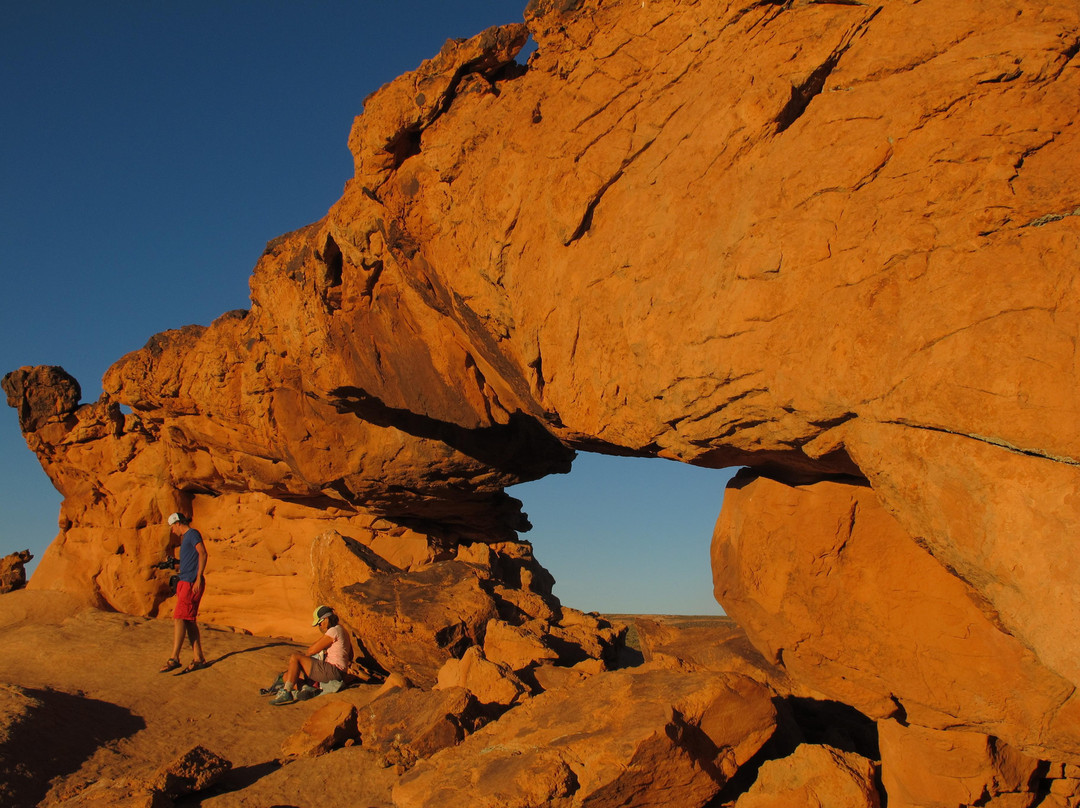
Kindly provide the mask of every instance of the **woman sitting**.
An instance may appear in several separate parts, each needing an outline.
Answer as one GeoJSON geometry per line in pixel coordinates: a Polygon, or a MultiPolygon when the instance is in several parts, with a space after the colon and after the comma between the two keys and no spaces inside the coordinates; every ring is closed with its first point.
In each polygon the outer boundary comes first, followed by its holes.
{"type": "Polygon", "coordinates": [[[352,643],[332,608],[328,606],[318,606],[313,615],[313,627],[317,626],[325,633],[303,653],[297,652],[290,655],[286,672],[283,676],[283,687],[270,702],[275,705],[289,704],[298,701],[297,684],[302,675],[307,681],[319,683],[343,680],[347,669],[353,658],[352,643]]]}

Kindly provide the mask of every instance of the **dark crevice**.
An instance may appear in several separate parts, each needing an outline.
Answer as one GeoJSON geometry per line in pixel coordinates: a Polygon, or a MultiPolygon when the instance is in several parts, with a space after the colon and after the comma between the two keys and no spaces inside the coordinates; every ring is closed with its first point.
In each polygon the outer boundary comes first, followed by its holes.
{"type": "Polygon", "coordinates": [[[317,256],[321,261],[323,266],[322,275],[319,279],[317,285],[328,310],[335,311],[341,309],[342,297],[342,286],[344,270],[344,261],[342,252],[332,237],[327,235],[321,255],[317,256]]]}
{"type": "Polygon", "coordinates": [[[1017,67],[1010,71],[1003,72],[989,79],[980,80],[978,84],[1008,83],[1017,79],[1022,75],[1022,70],[1018,67],[1017,67]]]}
{"type": "Polygon", "coordinates": [[[541,397],[544,390],[545,382],[543,372],[543,362],[542,355],[538,352],[536,359],[528,365],[534,372],[535,377],[534,382],[538,393],[541,397]]]}
{"type": "MultiPolygon", "coordinates": [[[[881,10],[883,6],[878,6],[849,33],[823,64],[813,71],[805,81],[791,89],[791,96],[776,118],[777,134],[782,133],[802,116],[813,99],[823,91],[825,83],[843,56],[854,41],[867,27],[881,10]]],[[[863,5],[860,3],[852,3],[842,2],[832,4],[847,5],[863,5]]]]}
{"type": "Polygon", "coordinates": [[[620,167],[597,191],[587,206],[584,214],[579,224],[573,233],[564,244],[565,247],[578,240],[591,229],[594,212],[604,195],[623,175],[628,167],[639,157],[652,146],[657,137],[653,137],[634,153],[624,160],[620,167]]]}
{"type": "Polygon", "coordinates": [[[592,200],[588,204],[584,214],[579,224],[575,230],[564,244],[566,246],[578,240],[587,232],[591,229],[594,212],[604,194],[622,175],[624,170],[621,169],[599,188],[592,200]]]}
{"type": "Polygon", "coordinates": [[[801,85],[791,87],[791,96],[787,103],[776,118],[777,128],[777,134],[782,133],[801,117],[814,97],[821,93],[828,77],[839,62],[842,51],[838,51],[833,53],[825,63],[819,66],[801,85]]]}
{"type": "Polygon", "coordinates": [[[393,169],[399,168],[407,159],[420,153],[421,147],[422,125],[415,124],[397,133],[395,137],[387,143],[385,150],[391,154],[393,161],[392,165],[393,169]]]}
{"type": "Polygon", "coordinates": [[[876,763],[881,762],[877,726],[875,722],[852,707],[839,702],[789,696],[773,699],[777,709],[777,727],[773,735],[751,759],[744,763],[716,796],[707,804],[706,808],[718,808],[735,803],[739,797],[747,792],[757,779],[760,769],[765,762],[790,757],[801,744],[824,745],[849,753],[857,754],[876,763]]]}

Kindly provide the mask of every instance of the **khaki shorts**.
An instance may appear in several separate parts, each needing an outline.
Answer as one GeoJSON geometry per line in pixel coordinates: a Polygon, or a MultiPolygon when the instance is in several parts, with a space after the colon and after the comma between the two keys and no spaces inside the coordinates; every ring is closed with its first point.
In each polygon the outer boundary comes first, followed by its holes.
{"type": "Polygon", "coordinates": [[[312,657],[310,671],[308,678],[317,682],[326,682],[338,680],[342,680],[344,676],[344,672],[340,669],[324,661],[312,657]]]}

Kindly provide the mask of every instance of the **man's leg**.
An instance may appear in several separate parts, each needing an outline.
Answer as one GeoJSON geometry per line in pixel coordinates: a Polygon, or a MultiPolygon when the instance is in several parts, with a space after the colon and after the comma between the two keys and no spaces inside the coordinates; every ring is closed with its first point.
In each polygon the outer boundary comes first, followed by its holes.
{"type": "Polygon", "coordinates": [[[181,619],[174,619],[174,640],[171,658],[178,661],[182,648],[185,635],[185,621],[181,619]]]}
{"type": "Polygon", "coordinates": [[[201,644],[201,634],[198,626],[197,621],[192,620],[190,621],[185,621],[187,636],[191,644],[193,653],[193,661],[200,662],[204,662],[205,658],[201,644]]]}

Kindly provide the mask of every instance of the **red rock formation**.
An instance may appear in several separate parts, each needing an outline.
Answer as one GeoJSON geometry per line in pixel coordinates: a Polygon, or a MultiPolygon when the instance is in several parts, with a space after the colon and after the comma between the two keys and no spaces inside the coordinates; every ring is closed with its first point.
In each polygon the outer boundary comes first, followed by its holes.
{"type": "Polygon", "coordinates": [[[554,693],[542,694],[467,738],[461,745],[419,763],[394,790],[394,803],[401,808],[422,808],[457,801],[469,804],[499,804],[499,794],[512,796],[512,804],[524,807],[585,805],[594,806],[703,806],[718,793],[723,785],[774,734],[776,715],[769,689],[736,674],[681,674],[661,669],[610,673],[554,693]]]}
{"type": "Polygon", "coordinates": [[[454,746],[486,721],[484,711],[472,694],[460,687],[432,690],[405,687],[390,689],[370,702],[359,714],[357,727],[363,747],[383,757],[384,764],[407,768],[443,749],[454,746]]]}
{"type": "Polygon", "coordinates": [[[304,756],[314,757],[328,752],[357,737],[357,710],[354,705],[340,701],[334,700],[322,706],[308,717],[298,731],[282,744],[282,754],[285,759],[304,756]]]}
{"type": "Polygon", "coordinates": [[[214,621],[288,625],[311,599],[310,545],[327,528],[385,546],[401,538],[429,562],[465,543],[512,541],[527,523],[503,486],[567,468],[570,448],[659,456],[710,466],[767,466],[770,476],[729,494],[714,553],[720,599],[769,659],[782,662],[792,677],[882,719],[893,716],[927,728],[974,728],[1039,758],[1080,762],[1080,586],[1069,562],[1080,504],[1078,380],[1080,205],[1073,179],[1080,167],[1080,9],[1072,2],[729,3],[724,0],[533,0],[520,24],[458,42],[369,98],[349,137],[357,172],[324,220],[272,242],[253,272],[251,311],[156,337],[108,370],[102,401],[79,408],[76,383],[55,369],[22,369],[3,383],[31,446],[64,496],[60,533],[30,585],[62,589],[126,611],[157,613],[165,595],[147,567],[162,551],[164,514],[183,506],[214,534],[210,588],[228,595],[207,611],[214,621]],[[528,32],[539,46],[526,68],[511,61],[528,32]]]}
{"type": "Polygon", "coordinates": [[[778,760],[768,761],[763,765],[753,786],[735,802],[734,808],[822,808],[826,806],[843,806],[847,808],[879,808],[880,797],[875,786],[875,767],[872,762],[853,753],[847,753],[825,746],[800,745],[791,756],[778,760]]]}
{"type": "Polygon", "coordinates": [[[0,559],[0,594],[23,588],[26,584],[25,565],[34,558],[28,549],[20,552],[12,553],[0,559]]]}
{"type": "Polygon", "coordinates": [[[1002,737],[1038,756],[1076,750],[1078,705],[1071,682],[1054,672],[988,614],[978,592],[941,565],[907,536],[895,518],[882,508],[871,488],[832,481],[793,486],[743,471],[731,481],[715,534],[713,556],[717,596],[771,662],[782,663],[791,677],[876,719],[896,718],[935,729],[962,728],[1002,737]],[[799,519],[800,530],[791,531],[791,518],[799,519]]]}
{"type": "Polygon", "coordinates": [[[901,725],[893,720],[880,724],[883,784],[889,795],[889,805],[895,808],[943,808],[956,805],[1031,805],[1034,798],[1033,790],[1040,768],[1038,763],[997,740],[978,733],[964,732],[943,732],[901,725]]]}

